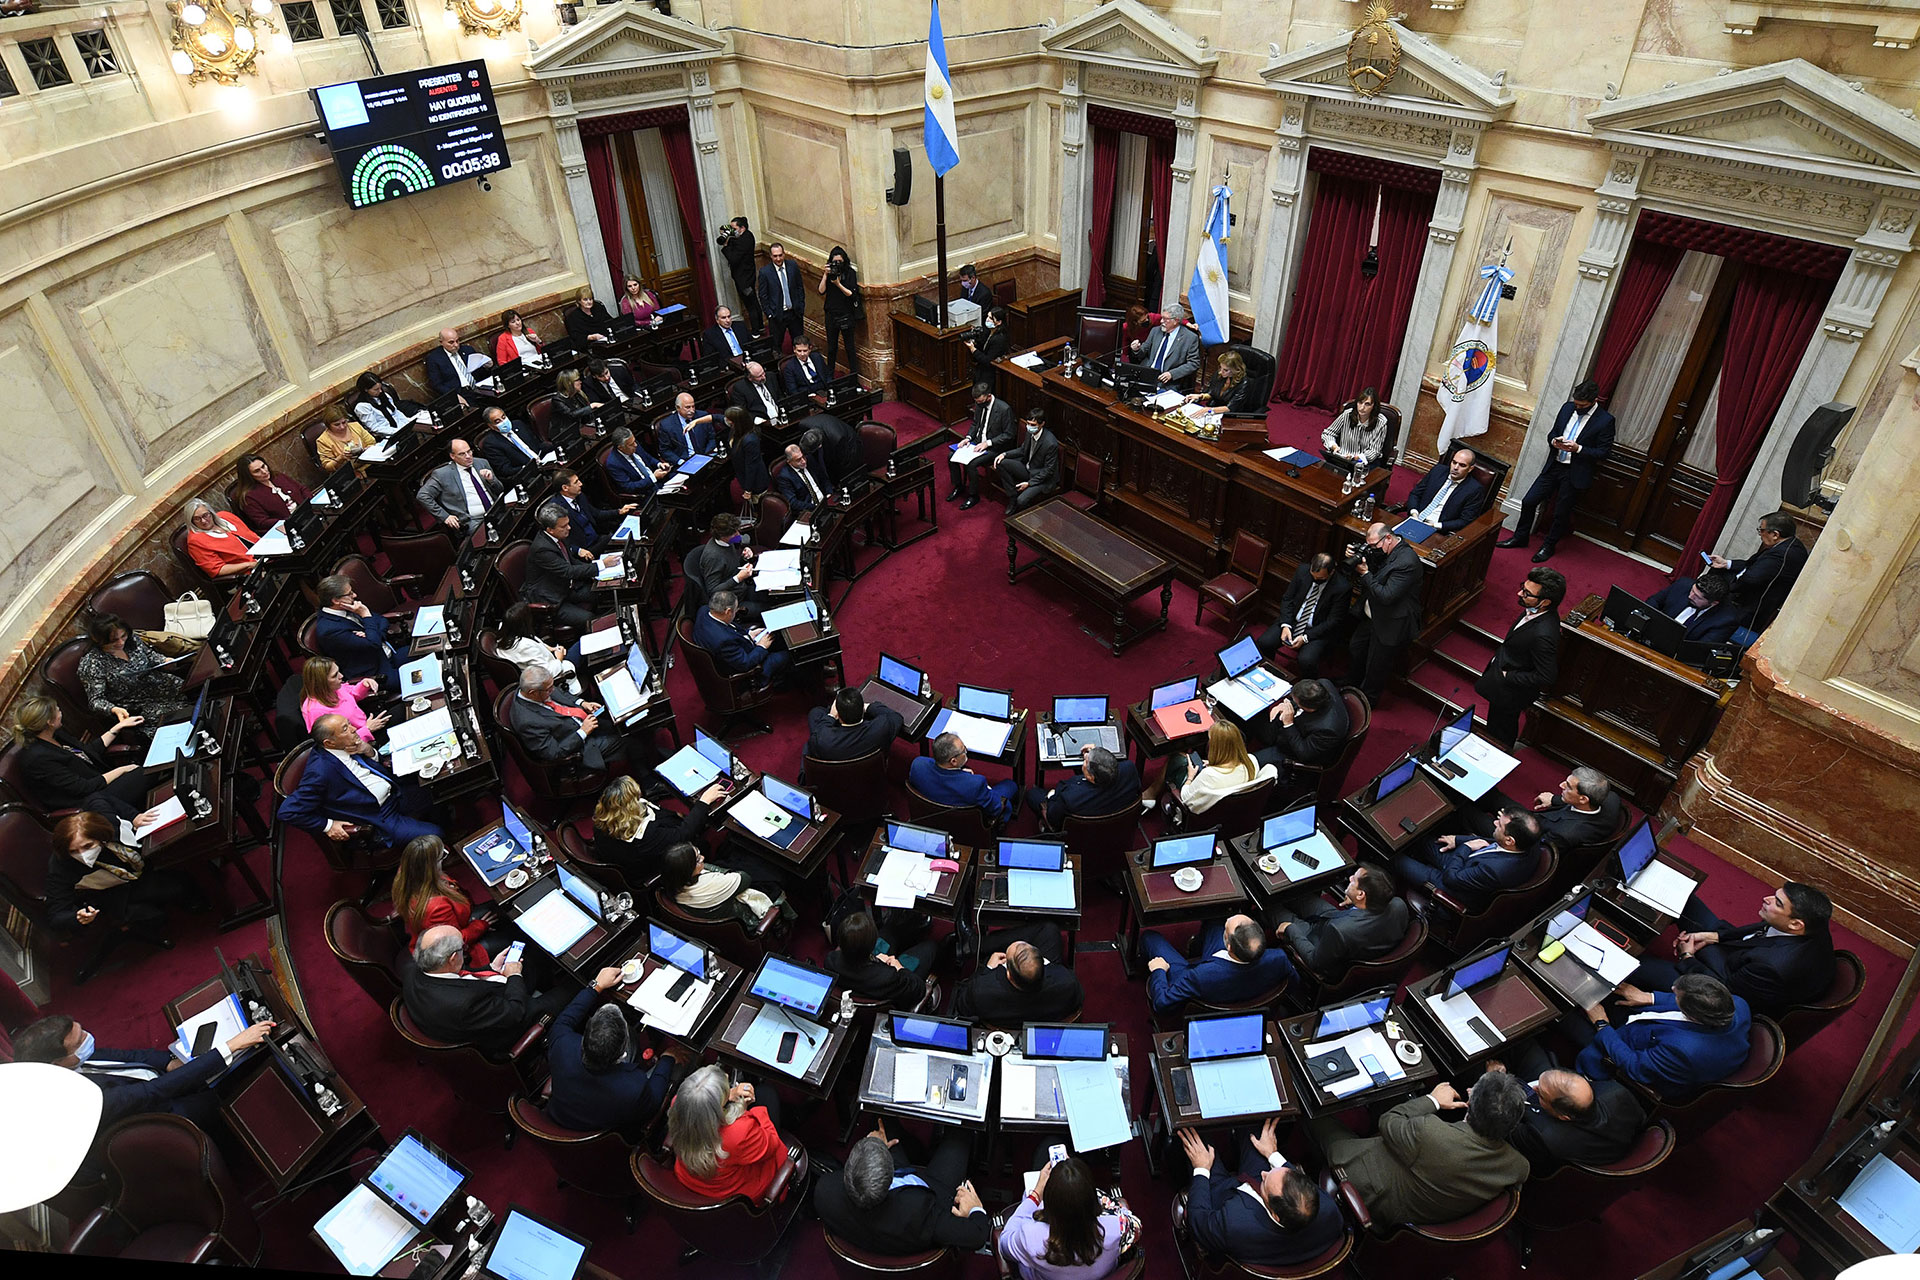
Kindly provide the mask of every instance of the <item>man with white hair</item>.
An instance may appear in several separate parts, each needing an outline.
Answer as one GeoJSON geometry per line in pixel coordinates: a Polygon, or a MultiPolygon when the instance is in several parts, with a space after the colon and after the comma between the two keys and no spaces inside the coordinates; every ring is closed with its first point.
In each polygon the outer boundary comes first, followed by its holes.
{"type": "Polygon", "coordinates": [[[449,924],[428,928],[419,935],[410,954],[400,960],[402,1000],[417,1027],[431,1037],[448,1043],[472,1045],[491,1057],[504,1057],[538,1017],[559,1013],[571,995],[567,987],[536,994],[519,959],[494,962],[492,968],[468,970],[465,945],[459,930],[449,924]]]}
{"type": "Polygon", "coordinates": [[[765,367],[757,361],[749,360],[745,367],[745,376],[733,383],[728,392],[728,405],[740,408],[752,419],[758,419],[770,423],[776,421],[780,410],[775,387],[767,378],[765,367]]]}
{"type": "Polygon", "coordinates": [[[522,669],[515,698],[508,705],[507,728],[532,758],[545,763],[559,763],[576,756],[590,769],[601,770],[626,755],[622,735],[611,723],[603,724],[599,716],[604,709],[601,703],[579,700],[565,690],[557,687],[552,672],[538,664],[529,664],[522,669]]]}
{"type": "Polygon", "coordinates": [[[656,425],[658,458],[676,466],[695,454],[710,454],[713,449],[715,428],[713,413],[701,414],[697,412],[694,398],[690,393],[682,392],[676,396],[674,411],[660,418],[656,425]]]}
{"type": "Polygon", "coordinates": [[[1189,313],[1181,306],[1173,303],[1163,312],[1160,325],[1150,332],[1145,340],[1132,344],[1135,363],[1159,371],[1159,384],[1185,391],[1189,389],[1201,361],[1201,343],[1198,333],[1186,325],[1189,313]]]}
{"type": "Polygon", "coordinates": [[[495,394],[479,382],[476,372],[490,368],[493,362],[470,345],[460,342],[457,330],[451,327],[440,330],[439,345],[428,353],[425,362],[425,370],[429,385],[436,397],[454,395],[461,410],[471,409],[473,402],[492,404],[495,400],[495,394]]]}

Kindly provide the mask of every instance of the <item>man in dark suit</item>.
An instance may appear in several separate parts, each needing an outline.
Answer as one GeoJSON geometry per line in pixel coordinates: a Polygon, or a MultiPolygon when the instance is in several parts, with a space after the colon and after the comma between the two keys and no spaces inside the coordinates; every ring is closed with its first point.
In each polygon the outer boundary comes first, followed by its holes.
{"type": "Polygon", "coordinates": [[[1018,1028],[1029,1022],[1058,1022],[1073,1018],[1083,1006],[1084,993],[1075,971],[1063,962],[1064,952],[1059,928],[1049,921],[1037,921],[988,934],[981,947],[984,957],[975,976],[957,984],[951,1012],[953,1016],[976,1020],[1000,1028],[1018,1028]]]}
{"type": "MultiPolygon", "coordinates": [[[[1747,1001],[1734,995],[1721,980],[1703,972],[1679,976],[1671,993],[1654,993],[1646,1007],[1617,1029],[1612,1026],[1607,1011],[1598,1003],[1585,1010],[1592,1037],[1576,1059],[1575,1070],[1592,1080],[1611,1080],[1617,1075],[1644,1085],[1665,1101],[1677,1100],[1707,1085],[1725,1080],[1746,1063],[1750,1049],[1751,1013],[1747,1001]],[[1679,1019],[1657,1016],[1679,1013],[1679,1019]]],[[[1578,1023],[1568,1023],[1570,1030],[1584,1031],[1578,1023]]]]}
{"type": "Polygon", "coordinates": [[[1524,494],[1513,532],[1495,545],[1505,548],[1525,547],[1529,541],[1538,504],[1552,497],[1555,514],[1533,561],[1541,564],[1553,555],[1559,541],[1570,533],[1578,498],[1591,487],[1599,464],[1609,455],[1615,434],[1615,419],[1608,410],[1598,407],[1598,386],[1590,378],[1574,387],[1570,400],[1559,408],[1549,440],[1549,451],[1542,468],[1524,494]]]}
{"type": "Polygon", "coordinates": [[[494,363],[471,346],[460,342],[457,330],[446,327],[440,331],[438,346],[428,352],[424,364],[427,381],[436,398],[454,394],[461,410],[470,409],[476,403],[493,403],[498,392],[478,381],[494,363]]]}
{"type": "Polygon", "coordinates": [[[456,438],[449,442],[449,461],[431,471],[417,493],[417,502],[433,519],[457,537],[468,533],[487,515],[504,491],[504,487],[488,467],[476,463],[473,450],[467,440],[456,438]]]}
{"type": "Polygon", "coordinates": [[[609,485],[616,493],[645,501],[654,496],[657,485],[673,473],[674,465],[655,458],[641,447],[638,437],[627,427],[618,427],[611,434],[612,447],[606,456],[603,471],[609,485]]]}
{"type": "Polygon", "coordinates": [[[609,343],[612,339],[612,316],[594,296],[590,287],[583,287],[576,296],[576,304],[565,311],[563,323],[569,339],[584,350],[590,344],[609,343]]]}
{"type": "Polygon", "coordinates": [[[315,619],[316,646],[321,653],[337,662],[346,680],[376,679],[379,683],[379,692],[387,696],[399,692],[398,652],[388,640],[389,620],[360,601],[350,578],[343,574],[325,576],[317,585],[316,592],[322,606],[315,619]]]}
{"type": "Polygon", "coordinates": [[[1029,410],[1023,422],[1024,434],[1014,446],[996,457],[994,465],[1003,490],[1008,494],[1006,511],[1009,516],[1048,498],[1060,488],[1060,470],[1057,438],[1045,427],[1045,409],[1036,407],[1029,410]]]}
{"type": "Polygon", "coordinates": [[[704,331],[702,337],[703,355],[709,357],[719,355],[742,361],[746,357],[752,337],[745,322],[735,319],[730,308],[723,305],[715,310],[715,323],[704,331]]]}
{"type": "Polygon", "coordinates": [[[537,1018],[559,1013],[571,994],[565,986],[537,994],[524,975],[521,961],[496,962],[490,970],[466,970],[465,947],[458,929],[450,925],[428,927],[419,935],[410,954],[399,961],[402,1000],[416,1025],[429,1036],[448,1043],[472,1045],[491,1058],[504,1058],[537,1018]]]}
{"type": "Polygon", "coordinates": [[[858,997],[866,1000],[882,1001],[899,1010],[917,1010],[923,1005],[931,985],[931,971],[940,945],[933,938],[924,938],[906,949],[896,950],[890,937],[882,947],[883,936],[872,912],[856,909],[841,916],[832,926],[834,945],[826,957],[825,968],[858,997]]]}
{"type": "Polygon", "coordinates": [[[1778,511],[1761,516],[1756,531],[1761,549],[1750,558],[1735,560],[1716,555],[1707,557],[1711,568],[1727,572],[1731,578],[1730,602],[1746,616],[1746,625],[1756,631],[1764,630],[1783,603],[1808,559],[1808,549],[1798,538],[1796,521],[1788,512],[1778,511]]]}
{"type": "Polygon", "coordinates": [[[696,454],[711,455],[714,449],[715,431],[715,414],[697,412],[693,396],[685,391],[676,396],[675,409],[658,420],[656,427],[658,459],[676,467],[696,454]]]}
{"type": "Polygon", "coordinates": [[[1537,815],[1509,806],[1496,815],[1490,838],[1444,835],[1428,839],[1417,854],[1402,852],[1394,856],[1393,866],[1404,887],[1436,886],[1469,912],[1484,912],[1497,895],[1523,884],[1538,866],[1541,829],[1537,815]]]}
{"type": "Polygon", "coordinates": [[[1447,460],[1437,463],[1416,486],[1400,510],[1431,526],[1449,533],[1462,529],[1481,513],[1485,496],[1483,487],[1470,473],[1477,456],[1472,448],[1460,447],[1447,460]]]}
{"type": "MultiPolygon", "coordinates": [[[[1551,837],[1564,849],[1600,843],[1610,839],[1618,826],[1622,803],[1603,774],[1589,766],[1578,766],[1562,782],[1557,792],[1543,792],[1536,796],[1533,809],[1540,822],[1543,835],[1551,837]]],[[[1474,809],[1471,814],[1484,816],[1485,830],[1478,821],[1473,822],[1475,834],[1490,835],[1494,815],[1484,809],[1474,809]]]]}
{"type": "Polygon", "coordinates": [[[1529,571],[1516,596],[1522,611],[1494,652],[1474,688],[1488,703],[1486,722],[1488,736],[1510,752],[1518,736],[1521,713],[1552,688],[1558,672],[1557,662],[1560,622],[1558,607],[1565,595],[1566,581],[1557,570],[1536,568],[1529,571]]]}
{"type": "Polygon", "coordinates": [[[1482,1074],[1464,1101],[1450,1082],[1440,1081],[1428,1094],[1400,1103],[1380,1117],[1377,1136],[1358,1138],[1331,1114],[1309,1122],[1310,1130],[1330,1164],[1343,1167],[1376,1224],[1431,1224],[1457,1219],[1527,1180],[1530,1166],[1508,1140],[1519,1125],[1525,1108],[1525,1087],[1505,1071],[1482,1074]],[[1440,1111],[1466,1111],[1466,1123],[1451,1123],[1440,1118],[1440,1111]]]}
{"type": "Polygon", "coordinates": [[[961,1257],[984,1248],[992,1239],[991,1220],[965,1175],[972,1155],[969,1138],[953,1132],[939,1139],[931,1159],[922,1164],[911,1163],[898,1138],[889,1139],[881,1120],[873,1133],[854,1144],[839,1175],[826,1174],[815,1183],[814,1208],[825,1229],[858,1249],[893,1259],[944,1248],[961,1257]]]}
{"type": "Polygon", "coordinates": [[[279,804],[280,821],[329,839],[343,842],[363,827],[370,828],[385,845],[402,845],[419,836],[444,834],[435,817],[432,795],[419,786],[397,780],[342,715],[324,715],[316,720],[310,736],[314,745],[295,789],[279,804]]]}
{"type": "Polygon", "coordinates": [[[1304,678],[1293,685],[1291,690],[1250,726],[1250,732],[1265,744],[1253,753],[1257,764],[1273,765],[1284,781],[1291,764],[1324,769],[1337,762],[1351,731],[1351,719],[1344,699],[1330,681],[1304,678]]]}
{"type": "Polygon", "coordinates": [[[1195,1240],[1206,1253],[1253,1266],[1282,1267],[1315,1258],[1333,1246],[1346,1231],[1337,1198],[1321,1194],[1315,1178],[1279,1155],[1276,1121],[1268,1117],[1258,1134],[1248,1134],[1240,1140],[1241,1161],[1237,1173],[1216,1170],[1215,1149],[1201,1141],[1194,1129],[1182,1127],[1175,1132],[1192,1167],[1185,1220],[1195,1240]]]}
{"type": "Polygon", "coordinates": [[[991,784],[967,768],[968,755],[966,747],[957,734],[946,732],[936,736],[930,745],[930,755],[917,757],[909,765],[908,784],[933,803],[949,806],[976,805],[984,812],[990,824],[1002,824],[1012,816],[1018,797],[1018,783],[1010,779],[991,784]]]}
{"type": "Polygon", "coordinates": [[[534,663],[521,669],[516,696],[509,704],[507,728],[531,758],[552,765],[577,755],[588,769],[601,770],[625,756],[625,743],[614,725],[600,723],[601,703],[579,700],[556,685],[551,671],[534,663]]]}
{"type": "Polygon", "coordinates": [[[975,376],[992,377],[995,363],[1008,355],[1010,347],[1010,335],[1006,329],[1008,314],[1005,307],[994,306],[983,315],[982,324],[975,337],[968,339],[967,344],[975,370],[975,376]]]}
{"type": "Polygon", "coordinates": [[[1365,862],[1352,871],[1338,904],[1331,904],[1318,894],[1300,896],[1271,908],[1270,924],[1303,967],[1326,983],[1339,983],[1354,963],[1377,959],[1392,952],[1405,938],[1412,922],[1407,902],[1395,895],[1393,881],[1383,869],[1365,862]]]}
{"type": "Polygon", "coordinates": [[[539,460],[544,448],[526,423],[514,423],[503,409],[493,405],[484,412],[487,428],[480,436],[479,451],[494,473],[511,485],[523,477],[531,479],[538,474],[539,460]]]}
{"type": "Polygon", "coordinates": [[[752,579],[755,571],[754,552],[741,531],[739,517],[722,511],[710,519],[708,540],[689,552],[687,556],[697,556],[690,567],[683,557],[683,568],[698,575],[701,597],[708,599],[722,588],[731,590],[739,604],[742,622],[750,626],[758,626],[762,611],[752,579]]]}
{"type": "MultiPolygon", "coordinates": [[[[756,289],[757,249],[756,240],[745,217],[734,217],[719,244],[743,310],[752,316],[757,306],[756,289]]],[[[757,328],[759,322],[757,317],[754,322],[757,328]]]]}
{"type": "Polygon", "coordinates": [[[792,512],[811,512],[827,500],[830,487],[821,471],[798,443],[787,445],[784,452],[786,466],[773,474],[776,487],[792,512]]]}
{"type": "Polygon", "coordinates": [[[784,391],[788,394],[824,387],[831,380],[831,372],[823,359],[814,353],[809,341],[803,337],[794,342],[791,357],[781,365],[781,378],[784,391]]]}
{"type": "Polygon", "coordinates": [[[1295,671],[1301,677],[1316,676],[1347,624],[1351,585],[1331,554],[1319,552],[1294,572],[1273,623],[1255,641],[1262,654],[1273,659],[1284,647],[1292,658],[1295,671]]]}
{"type": "Polygon", "coordinates": [[[1547,1177],[1567,1164],[1604,1166],[1620,1159],[1634,1146],[1647,1124],[1647,1112],[1633,1092],[1617,1080],[1591,1081],[1577,1072],[1559,1068],[1536,1041],[1527,1041],[1515,1046],[1511,1066],[1489,1059],[1487,1071],[1509,1071],[1520,1081],[1534,1080],[1527,1088],[1528,1102],[1520,1125],[1508,1140],[1528,1160],[1532,1180],[1547,1177]]]}
{"type": "Polygon", "coordinates": [[[765,367],[757,361],[746,362],[744,376],[730,385],[727,396],[729,405],[740,409],[752,419],[758,419],[768,423],[776,422],[780,413],[778,389],[767,376],[765,367]]]}
{"type": "Polygon", "coordinates": [[[759,687],[764,689],[784,681],[791,667],[791,657],[787,652],[774,650],[775,635],[757,627],[751,628],[738,618],[742,607],[734,589],[723,587],[709,593],[707,608],[696,616],[693,628],[693,642],[711,653],[720,671],[730,674],[757,672],[759,687]]]}
{"type": "Polygon", "coordinates": [[[27,1025],[12,1040],[14,1062],[45,1063],[74,1070],[101,1088],[103,1096],[98,1128],[102,1134],[121,1120],[137,1115],[167,1113],[184,1117],[209,1134],[225,1134],[218,1098],[209,1088],[236,1056],[263,1042],[276,1024],[264,1020],[182,1064],[169,1050],[98,1048],[93,1036],[71,1017],[52,1013],[27,1025]]]}
{"type": "Polygon", "coordinates": [[[1089,745],[1082,748],[1082,769],[1050,791],[1036,785],[1027,789],[1026,798],[1027,806],[1040,816],[1042,830],[1061,830],[1067,815],[1107,815],[1131,808],[1140,802],[1142,785],[1137,769],[1131,760],[1122,759],[1103,747],[1089,745]]]}
{"type": "Polygon", "coordinates": [[[1250,916],[1242,914],[1203,925],[1198,940],[1198,960],[1190,960],[1154,930],[1141,935],[1142,946],[1147,955],[1149,997],[1154,1014],[1168,1016],[1190,1001],[1212,1005],[1235,1004],[1294,981],[1295,972],[1283,949],[1269,946],[1264,928],[1250,916]]]}
{"type": "Polygon", "coordinates": [[[1745,620],[1744,616],[1730,601],[1731,583],[1727,573],[1712,571],[1697,579],[1674,582],[1648,598],[1648,603],[1684,625],[1683,643],[1703,646],[1713,646],[1728,643],[1745,620]]]}
{"type": "Polygon", "coordinates": [[[1012,449],[1018,438],[1011,405],[995,396],[990,382],[975,382],[973,389],[973,408],[971,425],[960,446],[980,449],[976,457],[965,463],[949,460],[952,487],[946,499],[951,502],[964,496],[963,511],[978,503],[980,475],[994,466],[996,459],[1012,449]]]}
{"type": "Polygon", "coordinates": [[[588,988],[579,992],[558,1015],[549,1032],[548,1065],[552,1085],[546,1111],[553,1123],[580,1132],[617,1131],[631,1143],[643,1140],[647,1128],[666,1103],[677,1060],[662,1053],[648,1063],[642,1056],[643,1045],[636,1045],[619,1002],[603,1002],[603,996],[621,983],[619,968],[601,968],[588,988]]]}
{"type": "Polygon", "coordinates": [[[973,264],[965,264],[959,268],[959,300],[971,302],[980,307],[983,314],[995,305],[996,300],[992,288],[978,277],[977,271],[973,264]]]}
{"type": "Polygon", "coordinates": [[[1687,974],[1702,973],[1716,977],[1757,1012],[1775,1017],[1792,1007],[1813,1002],[1826,994],[1834,976],[1834,950],[1830,930],[1831,900],[1816,887],[1789,880],[1761,901],[1758,922],[1742,927],[1727,922],[1692,898],[1682,915],[1674,960],[1644,959],[1621,992],[1628,1005],[1643,1007],[1650,1003],[1649,992],[1675,989],[1676,980],[1687,974]]]}
{"type": "Polygon", "coordinates": [[[760,268],[756,280],[757,299],[764,318],[762,329],[767,341],[778,347],[785,336],[796,339],[803,333],[806,291],[798,265],[787,258],[782,243],[774,242],[767,247],[768,263],[760,268]]]}
{"type": "Polygon", "coordinates": [[[589,559],[604,546],[608,544],[619,521],[640,509],[638,502],[625,503],[617,509],[601,508],[584,497],[582,479],[576,471],[564,470],[558,474],[560,489],[550,503],[563,509],[568,515],[569,533],[565,543],[578,559],[589,559]]]}
{"type": "Polygon", "coordinates": [[[1381,703],[1390,680],[1399,674],[1403,659],[1417,632],[1425,570],[1414,548],[1380,522],[1368,527],[1364,547],[1349,549],[1349,561],[1361,601],[1361,618],[1350,643],[1349,653],[1353,672],[1361,675],[1360,687],[1375,707],[1381,703]]]}
{"type": "Polygon", "coordinates": [[[1159,371],[1159,383],[1167,388],[1188,391],[1200,365],[1202,350],[1199,334],[1187,325],[1188,313],[1180,304],[1170,304],[1162,315],[1161,323],[1149,332],[1145,340],[1132,343],[1132,358],[1139,365],[1159,371]]]}
{"type": "Polygon", "coordinates": [[[567,547],[572,525],[566,508],[553,503],[543,503],[536,517],[542,531],[533,537],[527,553],[525,575],[519,596],[525,601],[555,606],[555,620],[562,627],[580,631],[591,625],[593,618],[592,602],[596,568],[592,560],[576,558],[567,547]]]}
{"type": "Polygon", "coordinates": [[[846,685],[837,692],[831,708],[815,707],[808,712],[809,736],[805,749],[805,756],[824,761],[844,761],[857,759],[888,747],[903,732],[903,720],[898,711],[880,704],[866,704],[858,688],[846,685]]]}

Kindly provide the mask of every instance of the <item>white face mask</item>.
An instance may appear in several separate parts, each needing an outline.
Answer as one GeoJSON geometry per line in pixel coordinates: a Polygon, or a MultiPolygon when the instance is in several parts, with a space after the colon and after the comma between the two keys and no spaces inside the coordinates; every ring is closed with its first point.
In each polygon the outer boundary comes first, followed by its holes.
{"type": "Polygon", "coordinates": [[[90,868],[95,866],[102,852],[102,846],[95,844],[79,851],[76,855],[83,864],[90,868]]]}

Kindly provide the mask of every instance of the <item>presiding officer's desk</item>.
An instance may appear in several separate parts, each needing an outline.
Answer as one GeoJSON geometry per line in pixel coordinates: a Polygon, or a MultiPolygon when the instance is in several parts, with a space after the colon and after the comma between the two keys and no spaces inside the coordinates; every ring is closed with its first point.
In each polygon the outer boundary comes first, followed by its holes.
{"type": "Polygon", "coordinates": [[[1394,1065],[1404,1076],[1343,1093],[1315,1081],[1308,1060],[1321,1055],[1316,1046],[1341,1039],[1351,1033],[1342,1031],[1321,1034],[1322,1017],[1327,1010],[1392,996],[1392,986],[1343,1000],[1318,1010],[1280,1020],[1278,1026],[1294,1081],[1298,1083],[1298,1099],[1307,1117],[1315,1118],[1355,1108],[1383,1108],[1428,1090],[1441,1073],[1425,1037],[1412,1023],[1406,1010],[1411,998],[1404,996],[1392,1002],[1378,1030],[1394,1054],[1394,1065]],[[1420,1051],[1412,1063],[1400,1055],[1403,1042],[1420,1051]]]}

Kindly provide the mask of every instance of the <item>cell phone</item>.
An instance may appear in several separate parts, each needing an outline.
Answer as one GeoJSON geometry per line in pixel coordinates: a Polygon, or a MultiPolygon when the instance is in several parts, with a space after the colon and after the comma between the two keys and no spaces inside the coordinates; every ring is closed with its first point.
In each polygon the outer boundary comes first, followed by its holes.
{"type": "Polygon", "coordinates": [[[1049,1164],[1064,1162],[1068,1157],[1068,1150],[1065,1144],[1056,1143],[1049,1146],[1048,1157],[1049,1164]]]}
{"type": "Polygon", "coordinates": [[[1711,553],[1701,552],[1700,555],[1704,565],[1711,565],[1712,561],[1711,553]]]}
{"type": "Polygon", "coordinates": [[[970,1074],[969,1067],[962,1065],[955,1068],[948,1089],[948,1096],[950,1100],[957,1102],[966,1101],[970,1074]]]}
{"type": "Polygon", "coordinates": [[[1312,859],[1299,850],[1294,850],[1290,855],[1292,860],[1311,871],[1317,867],[1317,863],[1312,859]]]}
{"type": "Polygon", "coordinates": [[[525,942],[515,941],[508,946],[498,959],[502,964],[518,962],[524,951],[525,942]]]}
{"type": "Polygon", "coordinates": [[[1376,1085],[1383,1084],[1389,1079],[1375,1055],[1367,1054],[1361,1057],[1360,1064],[1369,1074],[1376,1085]]]}
{"type": "Polygon", "coordinates": [[[799,1033],[794,1031],[790,1031],[783,1034],[779,1042],[777,1054],[777,1061],[781,1063],[787,1063],[792,1061],[799,1041],[799,1033]]]}
{"type": "Polygon", "coordinates": [[[212,1023],[205,1023],[197,1028],[191,1050],[190,1056],[197,1057],[207,1052],[213,1048],[217,1033],[217,1026],[212,1023]]]}

